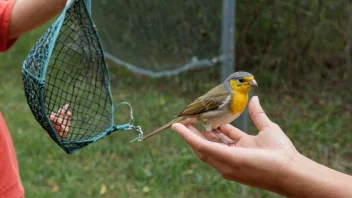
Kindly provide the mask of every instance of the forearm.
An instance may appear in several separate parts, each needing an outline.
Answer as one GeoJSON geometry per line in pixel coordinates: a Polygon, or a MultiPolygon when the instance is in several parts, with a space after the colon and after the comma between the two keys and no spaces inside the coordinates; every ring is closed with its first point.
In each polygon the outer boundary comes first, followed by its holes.
{"type": "Polygon", "coordinates": [[[65,6],[67,0],[18,0],[14,6],[11,16],[11,20],[10,22],[8,38],[9,40],[17,37],[43,24],[62,11],[65,6]]]}
{"type": "Polygon", "coordinates": [[[283,179],[281,188],[280,193],[285,195],[289,197],[330,198],[343,198],[352,197],[352,176],[347,175],[328,168],[317,163],[299,154],[297,155],[290,165],[283,179]]]}

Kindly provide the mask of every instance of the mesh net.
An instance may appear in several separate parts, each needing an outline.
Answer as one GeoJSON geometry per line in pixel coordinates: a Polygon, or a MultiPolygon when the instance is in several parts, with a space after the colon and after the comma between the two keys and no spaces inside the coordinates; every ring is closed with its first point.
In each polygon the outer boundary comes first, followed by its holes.
{"type": "Polygon", "coordinates": [[[118,129],[124,130],[135,129],[141,133],[138,127],[133,126],[133,118],[131,113],[131,118],[130,123],[123,125],[114,125],[114,109],[113,100],[110,92],[109,75],[105,62],[99,39],[94,25],[87,10],[86,2],[78,0],[70,4],[55,23],[50,27],[38,41],[29,54],[23,65],[23,77],[25,94],[29,105],[35,118],[48,133],[52,139],[68,153],[72,153],[77,150],[105,136],[118,129]]]}
{"type": "Polygon", "coordinates": [[[170,75],[174,75],[193,68],[202,68],[214,66],[218,63],[220,58],[219,54],[221,34],[221,14],[222,1],[204,0],[195,0],[191,1],[183,0],[179,1],[147,0],[124,0],[120,1],[110,0],[104,0],[102,1],[92,1],[92,8],[94,21],[98,28],[104,47],[106,57],[116,63],[125,66],[135,72],[144,74],[153,77],[160,77],[170,75]]]}

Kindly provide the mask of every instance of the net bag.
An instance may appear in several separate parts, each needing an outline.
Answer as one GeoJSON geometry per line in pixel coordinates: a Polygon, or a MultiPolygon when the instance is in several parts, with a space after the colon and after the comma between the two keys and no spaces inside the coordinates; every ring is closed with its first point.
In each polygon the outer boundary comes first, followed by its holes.
{"type": "Polygon", "coordinates": [[[46,31],[31,50],[23,64],[22,73],[25,95],[29,106],[35,118],[51,137],[63,150],[69,154],[73,153],[81,148],[86,146],[117,130],[136,130],[139,134],[138,139],[141,140],[143,133],[140,127],[133,124],[132,108],[128,103],[124,102],[116,106],[114,104],[110,88],[110,81],[108,68],[104,58],[104,54],[103,49],[90,13],[90,0],[72,0],[66,7],[59,17],[46,31]],[[128,123],[118,125],[114,123],[114,114],[118,107],[123,104],[127,104],[130,108],[130,119],[128,123]]]}

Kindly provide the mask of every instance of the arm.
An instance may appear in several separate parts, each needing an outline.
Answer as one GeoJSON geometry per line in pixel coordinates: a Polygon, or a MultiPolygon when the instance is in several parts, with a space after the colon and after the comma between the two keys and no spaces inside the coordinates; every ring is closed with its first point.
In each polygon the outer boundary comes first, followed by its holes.
{"type": "Polygon", "coordinates": [[[290,197],[335,197],[337,198],[352,197],[352,176],[347,175],[336,171],[325,166],[319,164],[307,158],[302,155],[297,155],[285,172],[283,178],[287,178],[282,181],[282,189],[285,194],[290,197]]]}
{"type": "Polygon", "coordinates": [[[225,179],[238,182],[255,187],[260,188],[291,197],[304,197],[317,198],[332,197],[336,198],[341,197],[352,197],[352,177],[338,172],[321,165],[301,155],[295,148],[292,143],[277,124],[271,122],[264,112],[260,105],[257,97],[253,97],[249,105],[249,112],[252,119],[259,131],[259,135],[253,136],[249,135],[230,125],[221,126],[221,136],[229,141],[233,141],[236,143],[230,146],[209,141],[207,139],[217,138],[212,133],[207,132],[201,133],[191,125],[186,126],[177,123],[172,126],[172,129],[178,132],[188,145],[189,144],[200,159],[218,170],[225,179]]]}
{"type": "Polygon", "coordinates": [[[17,0],[14,6],[11,14],[11,18],[9,27],[8,40],[14,39],[27,32],[43,24],[56,15],[61,11],[62,11],[66,4],[66,0],[17,0]]]}

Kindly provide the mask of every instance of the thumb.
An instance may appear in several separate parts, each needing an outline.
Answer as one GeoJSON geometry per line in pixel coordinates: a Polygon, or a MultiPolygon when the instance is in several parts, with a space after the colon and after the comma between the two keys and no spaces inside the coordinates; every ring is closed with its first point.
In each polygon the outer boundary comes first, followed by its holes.
{"type": "Polygon", "coordinates": [[[260,105],[258,96],[253,96],[249,104],[249,113],[251,118],[256,126],[260,131],[267,127],[268,127],[273,124],[271,120],[269,119],[260,105]]]}

